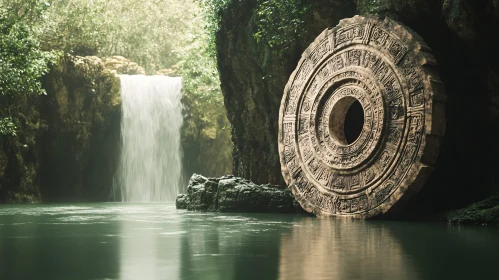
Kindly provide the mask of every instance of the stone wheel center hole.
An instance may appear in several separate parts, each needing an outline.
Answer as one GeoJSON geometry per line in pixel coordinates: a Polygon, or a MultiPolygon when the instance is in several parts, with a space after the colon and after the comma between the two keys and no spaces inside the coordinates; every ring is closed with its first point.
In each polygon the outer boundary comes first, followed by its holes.
{"type": "Polygon", "coordinates": [[[335,104],[330,115],[329,128],[330,135],[339,145],[349,145],[355,142],[361,134],[364,124],[364,110],[360,102],[356,98],[348,96],[341,99],[335,104]]]}

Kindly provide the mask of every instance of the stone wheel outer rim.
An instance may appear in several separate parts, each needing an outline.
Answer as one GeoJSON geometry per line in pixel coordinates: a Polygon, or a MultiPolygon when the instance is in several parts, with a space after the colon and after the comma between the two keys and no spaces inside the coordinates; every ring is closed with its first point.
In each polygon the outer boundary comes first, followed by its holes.
{"type": "MultiPolygon", "coordinates": [[[[297,200],[305,210],[318,216],[331,216],[320,209],[303,198],[293,185],[293,179],[289,171],[284,158],[284,133],[283,128],[286,102],[292,85],[301,66],[317,45],[340,29],[356,23],[370,23],[381,27],[400,38],[408,47],[407,55],[412,54],[416,67],[421,75],[424,85],[426,106],[424,110],[424,127],[420,147],[415,156],[416,160],[404,179],[409,184],[405,187],[398,186],[384,202],[366,212],[357,214],[335,214],[331,215],[352,218],[370,218],[385,213],[397,210],[425,184],[432,171],[440,149],[440,145],[445,132],[445,105],[446,99],[443,85],[436,70],[436,61],[432,54],[430,49],[419,35],[405,26],[388,18],[382,19],[371,16],[366,17],[356,16],[352,18],[342,20],[336,27],[324,30],[304,52],[297,66],[291,75],[284,91],[279,114],[279,128],[278,143],[281,166],[281,171],[285,181],[291,189],[297,200]]],[[[331,51],[331,55],[349,46],[347,44],[331,51]]]]}

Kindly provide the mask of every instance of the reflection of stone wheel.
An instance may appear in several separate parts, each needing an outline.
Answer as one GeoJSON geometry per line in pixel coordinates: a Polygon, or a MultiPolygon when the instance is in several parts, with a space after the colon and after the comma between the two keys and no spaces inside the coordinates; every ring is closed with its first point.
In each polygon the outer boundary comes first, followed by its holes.
{"type": "Polygon", "coordinates": [[[304,209],[318,215],[368,218],[386,212],[416,193],[429,176],[438,154],[441,141],[445,131],[445,95],[443,86],[435,70],[436,62],[431,54],[431,50],[417,34],[406,27],[392,20],[358,16],[341,21],[337,27],[326,30],[306,49],[296,69],[291,76],[285,90],[280,109],[279,124],[279,148],[282,171],[285,180],[304,209]]]}

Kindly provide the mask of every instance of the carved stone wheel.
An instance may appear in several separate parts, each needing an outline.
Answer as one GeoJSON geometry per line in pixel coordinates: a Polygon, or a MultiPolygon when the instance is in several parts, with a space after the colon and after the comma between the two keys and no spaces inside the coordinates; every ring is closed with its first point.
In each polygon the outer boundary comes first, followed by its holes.
{"type": "Polygon", "coordinates": [[[429,48],[420,36],[405,26],[390,19],[357,16],[342,20],[335,28],[325,30],[304,52],[285,89],[280,108],[279,125],[279,151],[283,177],[298,201],[305,210],[320,216],[336,216],[356,218],[369,218],[398,208],[424,184],[432,171],[440,149],[440,144],[445,132],[445,91],[436,70],[436,62],[429,48]]]}

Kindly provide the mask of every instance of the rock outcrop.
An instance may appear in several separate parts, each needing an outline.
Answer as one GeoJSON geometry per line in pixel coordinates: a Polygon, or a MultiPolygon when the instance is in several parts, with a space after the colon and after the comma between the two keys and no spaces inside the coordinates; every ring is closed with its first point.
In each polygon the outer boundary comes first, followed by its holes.
{"type": "Polygon", "coordinates": [[[492,225],[499,226],[499,195],[497,195],[480,202],[474,203],[462,209],[451,211],[445,214],[444,218],[448,223],[453,224],[462,225],[460,224],[473,225],[492,225]]]}
{"type": "Polygon", "coordinates": [[[368,1],[332,0],[306,1],[311,7],[304,24],[303,31],[296,37],[295,44],[282,54],[274,54],[264,41],[258,42],[253,35],[258,29],[256,9],[257,1],[243,0],[231,2],[221,14],[221,28],[217,35],[217,45],[218,65],[221,77],[221,84],[229,119],[233,127],[232,134],[234,143],[233,162],[233,174],[257,182],[283,185],[277,147],[278,113],[284,87],[291,73],[296,66],[302,52],[324,29],[336,26],[340,19],[357,15],[375,14],[380,17],[387,16],[404,24],[422,36],[431,48],[436,59],[439,63],[439,73],[445,85],[448,97],[447,110],[447,129],[435,171],[424,188],[406,207],[405,214],[432,215],[458,208],[488,197],[499,191],[499,144],[499,63],[499,18],[497,1],[451,0],[440,1],[426,0],[402,0],[368,1]]]}
{"type": "Polygon", "coordinates": [[[0,135],[0,203],[30,203],[40,201],[40,188],[38,172],[40,164],[40,144],[39,140],[44,132],[47,128],[45,121],[41,119],[39,110],[41,102],[42,96],[27,95],[17,96],[0,96],[0,105],[4,112],[8,112],[17,128],[16,136],[6,135],[0,135]]]}
{"type": "Polygon", "coordinates": [[[40,111],[41,117],[48,124],[48,128],[41,138],[41,147],[40,182],[42,186],[41,191],[44,200],[55,201],[108,201],[114,173],[118,163],[118,152],[120,137],[121,104],[120,99],[120,82],[118,77],[106,68],[102,60],[96,57],[77,57],[65,56],[58,65],[52,68],[50,72],[44,79],[44,86],[48,94],[43,99],[43,104],[40,111]]]}
{"type": "Polygon", "coordinates": [[[112,73],[120,75],[120,74],[133,75],[145,75],[146,73],[143,67],[139,66],[136,62],[131,61],[131,60],[121,56],[114,56],[110,57],[102,58],[102,62],[104,63],[105,68],[111,71],[112,73]]]}
{"type": "Polygon", "coordinates": [[[176,202],[177,209],[183,209],[199,211],[222,212],[258,212],[281,213],[291,213],[304,212],[295,200],[290,190],[268,185],[257,185],[247,180],[241,178],[230,176],[226,176],[219,178],[207,178],[194,173],[190,180],[187,189],[187,194],[182,194],[178,195],[176,202]]]}
{"type": "Polygon", "coordinates": [[[0,202],[36,202],[41,200],[48,201],[104,201],[108,200],[116,163],[119,144],[120,112],[119,78],[106,68],[102,60],[96,57],[77,57],[66,55],[56,64],[44,78],[43,83],[48,95],[1,96],[0,107],[9,111],[17,128],[17,136],[0,136],[0,202]]]}
{"type": "Polygon", "coordinates": [[[233,174],[250,180],[256,183],[269,183],[284,186],[284,181],[281,174],[277,144],[278,126],[278,114],[284,88],[304,49],[327,27],[335,26],[341,18],[348,17],[355,13],[351,1],[313,1],[310,19],[306,21],[303,32],[294,46],[289,46],[289,50],[281,55],[275,54],[266,44],[257,42],[253,35],[257,30],[258,26],[256,8],[258,1],[244,0],[242,1],[233,1],[222,14],[221,28],[217,35],[217,41],[218,64],[220,75],[222,92],[224,96],[229,120],[232,125],[232,138],[234,143],[233,158],[233,174]]]}

